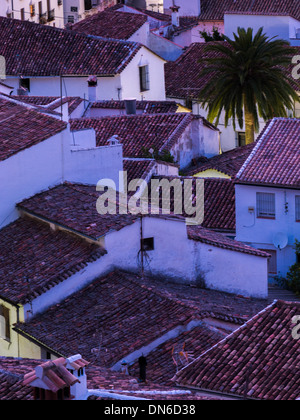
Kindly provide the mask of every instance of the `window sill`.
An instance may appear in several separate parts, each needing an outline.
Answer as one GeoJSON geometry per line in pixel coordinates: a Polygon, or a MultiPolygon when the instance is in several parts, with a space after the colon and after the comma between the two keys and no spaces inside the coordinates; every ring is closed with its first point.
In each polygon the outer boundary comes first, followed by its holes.
{"type": "Polygon", "coordinates": [[[269,217],[257,216],[257,219],[268,220],[276,220],[276,217],[269,217]]]}

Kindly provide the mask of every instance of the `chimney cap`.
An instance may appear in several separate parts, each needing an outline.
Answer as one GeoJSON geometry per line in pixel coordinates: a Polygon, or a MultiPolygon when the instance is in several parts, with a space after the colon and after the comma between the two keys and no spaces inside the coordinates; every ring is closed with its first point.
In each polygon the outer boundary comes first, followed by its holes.
{"type": "Polygon", "coordinates": [[[178,12],[180,8],[180,6],[173,5],[175,6],[171,6],[170,8],[172,11],[173,12],[178,12]]]}

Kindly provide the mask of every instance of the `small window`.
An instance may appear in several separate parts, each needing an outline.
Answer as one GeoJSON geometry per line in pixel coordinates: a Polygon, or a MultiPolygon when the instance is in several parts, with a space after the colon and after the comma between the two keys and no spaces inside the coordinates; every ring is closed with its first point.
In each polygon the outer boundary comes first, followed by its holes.
{"type": "Polygon", "coordinates": [[[70,11],[76,13],[78,12],[78,7],[72,6],[71,5],[70,11]]]}
{"type": "Polygon", "coordinates": [[[145,238],[141,240],[141,250],[144,251],[150,251],[154,250],[154,238],[145,238]]]}
{"type": "Polygon", "coordinates": [[[24,8],[21,8],[20,12],[21,16],[21,20],[24,21],[25,19],[25,12],[24,8]]]}
{"type": "Polygon", "coordinates": [[[68,23],[72,23],[72,25],[75,21],[75,20],[74,16],[69,15],[67,19],[68,19],[68,23]]]}
{"type": "Polygon", "coordinates": [[[275,209],[275,194],[269,193],[257,193],[257,217],[260,218],[275,219],[276,214],[275,209]]]}
{"type": "Polygon", "coordinates": [[[296,196],[295,199],[295,207],[296,221],[299,222],[300,222],[300,196],[296,196]]]}
{"type": "Polygon", "coordinates": [[[30,91],[30,79],[28,78],[24,78],[20,79],[20,87],[26,89],[29,93],[30,91]]]}
{"type": "Polygon", "coordinates": [[[246,136],[245,132],[237,132],[237,142],[239,147],[245,146],[246,144],[246,136]]]}
{"type": "Polygon", "coordinates": [[[150,90],[150,86],[149,71],[149,66],[147,65],[141,67],[139,67],[140,83],[140,91],[142,92],[150,90]]]}
{"type": "Polygon", "coordinates": [[[0,336],[1,338],[9,341],[10,339],[10,324],[9,309],[5,307],[2,305],[0,305],[0,336]]]}

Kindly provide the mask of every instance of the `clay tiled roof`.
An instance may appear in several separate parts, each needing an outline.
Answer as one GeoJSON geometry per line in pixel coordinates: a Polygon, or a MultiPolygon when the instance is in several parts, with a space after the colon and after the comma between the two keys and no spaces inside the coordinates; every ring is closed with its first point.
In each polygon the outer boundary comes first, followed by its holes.
{"type": "Polygon", "coordinates": [[[193,166],[184,171],[185,175],[192,176],[210,169],[212,169],[227,175],[231,177],[235,177],[249,156],[253,149],[255,145],[255,143],[245,146],[239,147],[208,159],[206,158],[202,158],[193,166]]]}
{"type": "MultiPolygon", "coordinates": [[[[235,187],[233,181],[229,179],[205,178],[204,181],[204,200],[205,206],[204,219],[202,226],[206,228],[230,233],[235,231],[236,223],[235,200],[235,187]]],[[[183,184],[185,180],[192,180],[192,194],[193,206],[195,206],[197,198],[196,191],[196,178],[180,176],[180,177],[153,176],[153,178],[161,180],[164,179],[171,181],[178,178],[183,184]]],[[[173,191],[171,191],[171,211],[174,211],[174,201],[179,199],[175,197],[173,191]]],[[[185,217],[192,217],[196,215],[190,215],[184,214],[185,217]]]]}
{"type": "Polygon", "coordinates": [[[219,233],[206,229],[201,226],[187,226],[188,234],[189,239],[201,242],[207,244],[215,246],[221,248],[233,251],[240,252],[261,257],[268,258],[271,256],[265,252],[256,249],[237,241],[231,239],[219,233]]]}
{"type": "MultiPolygon", "coordinates": [[[[143,398],[153,400],[195,400],[222,399],[218,397],[210,397],[196,392],[185,390],[179,390],[173,386],[163,386],[159,384],[148,381],[145,383],[138,383],[138,376],[129,376],[122,373],[113,371],[109,369],[89,364],[86,368],[87,380],[87,388],[91,391],[91,395],[87,400],[101,399],[101,397],[97,397],[96,392],[93,397],[92,390],[114,393],[130,396],[136,398],[143,398]]],[[[43,360],[19,358],[10,358],[0,357],[0,400],[34,400],[33,396],[32,387],[28,385],[23,385],[24,376],[31,373],[31,371],[42,364],[48,362],[43,360]]],[[[111,396],[112,400],[115,397],[111,396]]]]}
{"type": "Polygon", "coordinates": [[[205,389],[226,394],[233,394],[243,397],[264,400],[294,400],[300,397],[300,375],[299,366],[300,362],[299,341],[292,338],[292,329],[296,325],[292,323],[292,318],[300,312],[300,303],[293,302],[289,303],[281,301],[276,302],[252,318],[249,322],[202,355],[195,361],[179,372],[174,378],[176,382],[183,386],[205,389]]]}
{"type": "MultiPolygon", "coordinates": [[[[200,356],[203,352],[207,350],[224,338],[224,334],[214,331],[203,324],[203,325],[196,327],[190,331],[185,332],[161,345],[153,351],[147,356],[147,361],[148,379],[154,382],[166,385],[171,385],[171,380],[178,370],[180,369],[188,363],[200,356]],[[181,355],[180,352],[186,353],[181,355]]],[[[135,363],[130,369],[130,374],[137,376],[139,371],[138,363],[135,363]]]]}
{"type": "MultiPolygon", "coordinates": [[[[136,101],[136,109],[148,114],[167,113],[176,113],[178,106],[175,101],[148,101],[136,101]]],[[[125,110],[125,101],[120,101],[111,100],[109,101],[102,101],[94,102],[91,106],[91,108],[100,109],[120,109],[125,110]]]]}
{"type": "Polygon", "coordinates": [[[116,39],[127,40],[147,22],[147,17],[143,15],[134,13],[125,13],[116,11],[106,10],[86,18],[71,26],[71,30],[89,35],[99,36],[106,38],[112,38],[116,39]]]}
{"type": "Polygon", "coordinates": [[[240,12],[257,14],[274,15],[288,15],[300,20],[300,14],[298,0],[288,0],[290,1],[280,0],[276,1],[272,0],[207,0],[201,0],[201,13],[199,17],[201,21],[210,20],[224,20],[224,16],[225,12],[240,12]]]}
{"type": "Polygon", "coordinates": [[[66,183],[50,190],[37,195],[19,204],[19,208],[34,215],[55,223],[92,239],[97,239],[105,235],[110,231],[117,231],[130,224],[134,223],[138,217],[129,214],[127,215],[100,215],[97,211],[96,204],[99,194],[94,186],[88,186],[66,183]]]}
{"type": "Polygon", "coordinates": [[[104,146],[112,136],[118,135],[123,146],[123,153],[124,157],[147,157],[145,149],[155,148],[160,151],[166,150],[170,151],[176,142],[180,137],[191,122],[193,117],[190,113],[168,113],[166,114],[148,114],[129,116],[123,116],[96,118],[84,118],[71,120],[71,130],[75,131],[88,128],[93,128],[96,132],[97,146],[104,146]]]}
{"type": "Polygon", "coordinates": [[[0,17],[0,54],[6,58],[7,67],[6,69],[7,75],[14,76],[24,75],[33,77],[38,76],[82,75],[86,76],[95,75],[113,75],[121,73],[142,46],[136,43],[116,40],[108,40],[82,34],[76,32],[33,23],[0,17]]]}
{"type": "Polygon", "coordinates": [[[36,105],[41,107],[45,107],[46,110],[54,110],[58,108],[63,104],[68,103],[69,116],[83,101],[83,99],[79,97],[64,97],[61,99],[60,97],[42,96],[24,96],[26,95],[20,96],[16,95],[11,97],[27,104],[36,105]]]}
{"type": "Polygon", "coordinates": [[[269,122],[257,141],[255,148],[237,175],[237,183],[246,183],[258,185],[272,185],[296,188],[300,188],[300,173],[299,169],[300,149],[300,119],[293,119],[275,118],[269,122]]]}
{"type": "Polygon", "coordinates": [[[142,179],[146,180],[153,172],[156,166],[156,161],[153,159],[124,159],[123,162],[123,170],[127,172],[127,179],[128,183],[135,179],[142,179]]]}
{"type": "Polygon", "coordinates": [[[52,307],[42,314],[37,315],[25,324],[19,323],[16,328],[26,335],[32,337],[62,355],[81,353],[83,358],[94,362],[103,366],[111,366],[121,360],[129,354],[152,342],[177,326],[186,324],[198,315],[195,310],[181,303],[165,297],[155,291],[140,284],[140,278],[132,274],[127,274],[120,272],[114,272],[104,277],[93,281],[93,283],[52,307]]]}
{"type": "Polygon", "coordinates": [[[35,298],[84,268],[88,263],[96,260],[106,253],[103,249],[95,245],[91,245],[84,240],[69,234],[62,231],[52,231],[49,226],[43,223],[24,218],[16,221],[4,228],[0,232],[0,296],[4,299],[17,303],[23,304],[35,298]]]}
{"type": "Polygon", "coordinates": [[[0,95],[0,161],[6,160],[13,155],[19,152],[37,144],[53,136],[66,129],[67,124],[55,118],[48,116],[7,99],[2,95],[0,95]]]}
{"type": "MultiPolygon", "coordinates": [[[[198,100],[201,89],[214,77],[213,73],[208,74],[200,77],[200,74],[204,69],[206,65],[204,60],[208,58],[213,58],[218,57],[218,53],[205,51],[206,45],[205,43],[195,43],[190,45],[182,55],[175,62],[169,62],[165,64],[165,73],[166,95],[169,98],[180,98],[184,99],[188,98],[198,100]]],[[[300,80],[292,80],[291,84],[294,89],[300,91],[300,80]]],[[[292,64],[291,67],[286,71],[289,78],[291,78],[292,64]]],[[[299,55],[299,47],[294,47],[295,55],[299,55]]]]}
{"type": "Polygon", "coordinates": [[[190,45],[182,55],[174,62],[169,62],[165,64],[165,72],[166,96],[170,98],[189,98],[198,99],[200,91],[204,86],[213,76],[213,74],[202,77],[199,76],[204,67],[203,59],[208,58],[215,57],[217,53],[205,52],[206,43],[195,43],[190,45]]]}

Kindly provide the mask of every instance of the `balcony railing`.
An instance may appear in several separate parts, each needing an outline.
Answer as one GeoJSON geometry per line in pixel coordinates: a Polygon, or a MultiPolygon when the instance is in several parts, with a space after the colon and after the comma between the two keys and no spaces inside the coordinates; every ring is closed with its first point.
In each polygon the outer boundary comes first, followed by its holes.
{"type": "Polygon", "coordinates": [[[55,20],[55,9],[51,9],[53,10],[48,11],[47,18],[48,22],[50,22],[54,20],[55,20]]]}
{"type": "Polygon", "coordinates": [[[44,14],[39,14],[39,23],[42,24],[46,24],[47,22],[47,13],[42,13],[44,14]]]}

